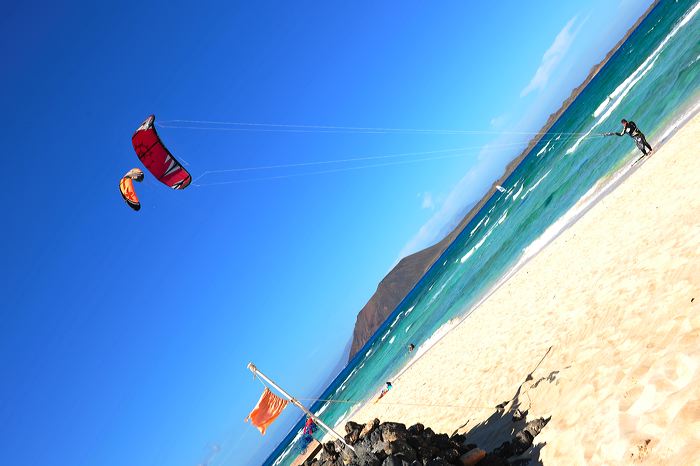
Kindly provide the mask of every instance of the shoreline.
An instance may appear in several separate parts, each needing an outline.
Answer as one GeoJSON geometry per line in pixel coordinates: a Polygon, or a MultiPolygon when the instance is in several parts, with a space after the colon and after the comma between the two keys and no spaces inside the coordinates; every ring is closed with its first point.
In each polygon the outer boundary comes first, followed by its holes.
{"type": "Polygon", "coordinates": [[[348,362],[361,351],[363,347],[372,337],[374,333],[400,303],[401,299],[395,302],[396,297],[386,300],[382,296],[382,285],[386,279],[396,279],[402,262],[411,261],[421,263],[422,272],[418,276],[402,277],[408,281],[403,285],[407,289],[401,293],[403,299],[420,281],[430,269],[486,204],[496,191],[496,185],[502,185],[554,125],[579,96],[597,76],[651,12],[659,4],[661,0],[653,0],[643,13],[601,60],[592,66],[588,74],[581,84],[573,89],[569,95],[562,102],[557,110],[550,114],[535,136],[531,138],[523,150],[518,153],[504,168],[500,177],[494,181],[482,196],[444,237],[433,244],[417,252],[403,258],[399,262],[382,280],[378,285],[377,290],[358,313],[352,335],[350,352],[348,356],[348,362]],[[367,329],[359,322],[370,319],[380,322],[369,326],[373,328],[367,335],[367,329]],[[380,311],[371,309],[376,306],[378,308],[385,307],[390,310],[380,315],[370,316],[380,311]],[[382,301],[382,305],[377,304],[382,301]]]}
{"type": "MultiPolygon", "coordinates": [[[[686,162],[693,156],[686,152],[693,152],[694,139],[700,130],[700,116],[698,116],[698,105],[696,104],[687,114],[682,116],[681,119],[687,115],[685,124],[671,123],[671,133],[663,135],[665,140],[657,143],[654,154],[633,169],[627,168],[627,172],[615,180],[614,173],[619,173],[619,170],[613,173],[613,182],[603,183],[598,193],[594,193],[596,197],[593,202],[572,219],[574,219],[538,251],[538,253],[521,264],[516,264],[517,269],[511,273],[510,270],[506,280],[499,280],[499,284],[487,294],[487,296],[465,314],[461,321],[437,340],[423,354],[417,356],[401,369],[394,380],[401,379],[401,383],[395,384],[395,389],[392,390],[392,401],[406,401],[406,398],[425,398],[426,395],[421,393],[421,387],[424,392],[425,387],[434,388],[431,385],[440,385],[440,391],[451,392],[450,387],[445,387],[443,381],[436,377],[426,377],[429,374],[436,375],[433,367],[440,364],[436,364],[435,358],[446,358],[445,347],[450,347],[453,355],[455,351],[468,350],[463,343],[455,340],[471,341],[480,337],[479,320],[489,321],[490,330],[500,331],[498,323],[494,321],[505,317],[495,315],[485,315],[487,312],[499,312],[495,309],[483,309],[501,307],[494,302],[506,297],[511,304],[527,306],[528,303],[527,295],[525,299],[518,299],[514,297],[520,295],[517,291],[521,287],[531,285],[531,280],[524,277],[533,271],[537,277],[537,271],[545,273],[542,262],[548,259],[542,256],[550,256],[549,260],[553,254],[566,255],[570,266],[572,250],[564,246],[578,235],[586,237],[587,230],[595,231],[598,236],[602,227],[591,227],[591,217],[604,217],[619,224],[622,221],[621,228],[624,226],[624,218],[634,216],[634,218],[650,214],[644,211],[645,207],[628,203],[620,203],[619,199],[624,197],[631,190],[639,189],[640,196],[647,194],[645,190],[648,184],[660,185],[662,189],[657,194],[670,193],[678,199],[684,199],[688,196],[695,196],[687,191],[700,191],[698,188],[693,189],[676,186],[663,186],[663,180],[656,180],[658,176],[651,177],[655,170],[664,170],[669,172],[670,168],[665,165],[659,166],[661,160],[671,165],[679,163],[677,160],[682,160],[686,162]],[[616,219],[615,215],[605,211],[605,204],[617,203],[621,211],[616,219]],[[460,326],[467,318],[474,316],[475,326],[460,326]],[[427,379],[435,379],[437,381],[433,384],[426,382],[427,379]],[[679,151],[678,147],[685,144],[685,149],[679,151]]],[[[439,412],[428,412],[431,408],[413,408],[414,413],[410,415],[399,406],[382,403],[373,406],[369,404],[369,400],[359,409],[343,417],[357,422],[364,422],[376,417],[400,422],[416,422],[416,413],[425,411],[425,415],[419,419],[429,425],[450,424],[447,419],[442,419],[439,412]],[[429,418],[424,420],[423,417],[429,418]]],[[[617,248],[632,247],[624,243],[634,243],[634,247],[644,246],[643,251],[637,254],[651,253],[644,248],[651,248],[652,251],[656,245],[647,242],[640,245],[639,242],[644,242],[643,236],[631,240],[625,238],[622,244],[614,244],[610,252],[614,254],[617,248]]],[[[492,399],[495,387],[491,387],[480,395],[482,399],[485,393],[491,394],[487,400],[483,399],[471,404],[474,406],[481,404],[493,406],[498,402],[498,399],[492,399]]],[[[595,278],[594,285],[599,286],[603,282],[605,275],[600,275],[600,271],[594,268],[586,269],[588,278],[595,278]]],[[[617,302],[619,291],[608,296],[605,304],[618,310],[624,307],[617,302]]],[[[576,286],[567,281],[566,292],[572,295],[582,294],[581,290],[576,289],[576,286]]],[[[620,280],[631,279],[633,278],[625,275],[630,273],[626,270],[615,270],[613,275],[618,276],[620,280]]],[[[514,393],[517,386],[517,377],[513,378],[511,373],[508,393],[514,393]]],[[[502,312],[510,314],[513,319],[519,319],[520,324],[528,325],[528,321],[523,322],[522,316],[515,315],[511,308],[502,312]]],[[[699,272],[693,276],[700,277],[700,267],[698,263],[691,261],[688,267],[699,272]]],[[[596,290],[588,291],[587,300],[599,301],[600,298],[596,296],[596,290]]],[[[502,349],[500,356],[496,359],[497,362],[509,358],[508,349],[502,349]]],[[[589,250],[592,256],[597,256],[588,242],[581,243],[579,239],[578,244],[589,250]]],[[[616,454],[618,454],[627,439],[617,439],[616,454]]],[[[688,364],[700,366],[700,359],[691,355],[688,364]]],[[[700,319],[686,324],[686,327],[694,328],[700,326],[700,319]]],[[[657,439],[652,438],[649,442],[656,446],[662,435],[656,435],[657,439]]],[[[618,364],[613,370],[625,372],[624,364],[618,364]]],[[[547,292],[554,292],[554,300],[559,291],[555,286],[548,289],[547,292]]],[[[691,288],[697,289],[700,278],[696,279],[694,284],[691,279],[691,288]]],[[[473,361],[481,361],[480,366],[485,362],[476,354],[473,361]]],[[[527,335],[515,334],[516,339],[526,338],[527,335]]],[[[568,330],[568,325],[560,330],[570,333],[575,330],[568,330]]],[[[676,229],[687,228],[687,225],[675,225],[676,229]]],[[[551,340],[557,340],[558,335],[555,333],[551,335],[551,340]]],[[[646,387],[636,388],[644,395],[646,387]]],[[[540,304],[531,307],[542,307],[540,300],[532,304],[540,304]]],[[[452,423],[451,428],[463,424],[463,419],[456,425],[452,423]]],[[[526,373],[527,367],[522,367],[520,371],[523,374],[526,373]]],[[[472,416],[467,422],[478,419],[478,416],[472,416]]],[[[666,268],[658,271],[662,275],[667,272],[666,268]]],[[[431,396],[424,400],[429,405],[431,401],[431,396]]],[[[463,358],[459,358],[462,363],[456,365],[460,367],[464,365],[463,358]]],[[[645,305],[657,305],[655,302],[646,302],[645,305]]],[[[433,406],[432,411],[440,411],[439,407],[433,406]]],[[[610,389],[610,387],[598,387],[598,390],[610,389]]],[[[700,351],[700,344],[696,344],[694,348],[700,351]]],[[[634,258],[619,258],[621,260],[634,260],[634,258]]],[[[540,410],[539,414],[546,415],[549,413],[540,410]]],[[[525,333],[524,327],[516,329],[525,333]]],[[[565,435],[566,428],[558,434],[565,435]]],[[[520,290],[529,291],[530,298],[533,293],[532,290],[520,290]]],[[[543,326],[547,326],[548,322],[540,322],[543,326]]],[[[680,208],[674,204],[667,207],[680,208]]],[[[611,288],[615,288],[614,284],[607,284],[611,288]]],[[[588,460],[598,461],[592,456],[588,460]]],[[[643,293],[645,290],[636,290],[638,293],[643,293]]],[[[608,400],[620,403],[622,400],[608,400]]],[[[615,269],[615,264],[611,264],[610,268],[615,269]]],[[[488,343],[484,343],[487,348],[491,349],[488,343]]],[[[626,163],[623,167],[629,167],[630,163],[626,163]]],[[[575,346],[576,340],[569,343],[575,346]]],[[[575,414],[580,417],[581,413],[566,413],[575,414]]],[[[631,335],[636,337],[643,337],[642,335],[631,335]]],[[[660,386],[672,384],[672,381],[660,386]]],[[[597,458],[600,459],[607,457],[604,455],[597,458]]],[[[653,394],[647,394],[647,397],[652,397],[653,394]]],[[[667,247],[675,247],[675,243],[667,247]]],[[[475,393],[476,398],[479,398],[479,394],[475,393]]],[[[697,421],[691,415],[691,420],[697,421]]],[[[551,430],[557,427],[555,423],[551,430]]],[[[564,458],[559,456],[559,462],[564,458]]],[[[621,458],[617,457],[615,461],[619,461],[621,458]]],[[[601,260],[606,260],[604,255],[601,260]]],[[[671,267],[670,263],[664,264],[671,267]]],[[[613,460],[609,457],[606,461],[613,460]]],[[[436,361],[444,364],[444,361],[436,361]]],[[[695,374],[696,380],[699,375],[695,374]]],[[[550,345],[557,348],[557,345],[550,345]]],[[[654,435],[648,434],[651,438],[654,435]]],[[[644,268],[640,272],[645,272],[644,268]]],[[[663,403],[658,406],[663,407],[663,403]]],[[[556,458],[556,453],[552,455],[556,458]]],[[[559,321],[562,317],[558,316],[559,321]]],[[[566,277],[560,279],[566,280],[566,277]]],[[[634,332],[634,329],[628,331],[634,332]]],[[[532,341],[529,342],[532,347],[532,341]]],[[[487,382],[481,382],[482,385],[487,382]]],[[[592,434],[595,439],[595,433],[592,434]]],[[[687,453],[678,453],[682,455],[687,453]]]]}
{"type": "MultiPolygon", "coordinates": [[[[466,321],[468,317],[524,267],[555,240],[572,227],[591,210],[641,168],[646,160],[642,159],[641,163],[634,165],[638,154],[638,148],[630,149],[631,157],[619,168],[603,177],[566,212],[549,227],[557,229],[556,233],[547,237],[549,229],[527,246],[515,264],[471,306],[458,316],[445,323],[422,345],[416,348],[416,354],[407,364],[403,366],[389,379],[393,382],[400,380],[401,376],[430,351],[436,345],[466,321]],[[543,239],[546,240],[538,246],[534,254],[525,257],[527,249],[543,239]],[[561,227],[557,228],[557,224],[562,220],[566,220],[561,227]],[[433,340],[434,335],[438,337],[433,340]]],[[[688,106],[688,110],[675,119],[665,128],[660,129],[661,136],[659,141],[655,143],[654,153],[649,158],[660,150],[686,125],[700,114],[700,99],[688,106]]],[[[366,400],[356,409],[350,412],[337,421],[333,428],[337,429],[361,410],[377,396],[378,392],[366,400]]],[[[327,441],[330,437],[324,437],[322,441],[327,441]]]]}

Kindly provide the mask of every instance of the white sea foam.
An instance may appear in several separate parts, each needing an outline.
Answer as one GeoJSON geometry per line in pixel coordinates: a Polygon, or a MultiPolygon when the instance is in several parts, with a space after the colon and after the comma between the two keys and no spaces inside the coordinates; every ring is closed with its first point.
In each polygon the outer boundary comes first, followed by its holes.
{"type": "Polygon", "coordinates": [[[555,138],[555,142],[556,141],[560,140],[561,136],[561,134],[560,134],[555,138]]]}
{"type": "Polygon", "coordinates": [[[412,323],[408,325],[405,330],[405,332],[406,334],[411,327],[412,325],[412,323]]]}
{"type": "MultiPolygon", "coordinates": [[[[571,148],[567,149],[566,154],[570,154],[574,152],[582,141],[597,127],[604,122],[621,103],[627,95],[640,79],[646,75],[653,67],[659,55],[665,47],[668,42],[691,20],[700,9],[700,1],[687,13],[686,13],[657,47],[634,72],[629,75],[608,97],[613,101],[611,104],[600,116],[597,122],[581,137],[576,142],[571,148]]],[[[596,113],[599,109],[603,112],[601,108],[602,104],[596,109],[596,113]]]]}
{"type": "Polygon", "coordinates": [[[536,155],[536,157],[538,157],[544,153],[547,149],[551,142],[551,140],[546,143],[546,144],[536,155]]]}
{"type": "Polygon", "coordinates": [[[505,210],[497,222],[498,225],[502,224],[506,218],[508,214],[509,209],[505,209],[505,210]]]}
{"type": "Polygon", "coordinates": [[[478,223],[473,230],[472,229],[469,235],[471,238],[475,232],[482,224],[488,217],[483,217],[478,223]]]}
{"type": "Polygon", "coordinates": [[[397,323],[401,317],[403,313],[404,312],[400,312],[396,317],[390,326],[390,328],[393,328],[397,323]]]}
{"type": "Polygon", "coordinates": [[[530,192],[537,188],[540,183],[546,178],[551,171],[551,169],[550,169],[531,187],[524,193],[521,199],[523,199],[524,200],[530,192]]]}
{"type": "Polygon", "coordinates": [[[454,273],[451,275],[446,280],[445,279],[443,284],[436,293],[431,296],[429,303],[431,303],[435,301],[439,295],[440,295],[447,285],[449,281],[454,275],[454,273]]]}
{"type": "Polygon", "coordinates": [[[605,110],[608,105],[612,100],[612,96],[607,96],[605,100],[600,104],[594,112],[592,116],[595,118],[599,117],[601,113],[605,110]]]}
{"type": "Polygon", "coordinates": [[[459,258],[459,262],[462,263],[466,262],[473,254],[476,250],[475,246],[474,248],[473,246],[460,260],[459,258]]]}
{"type": "Polygon", "coordinates": [[[415,307],[416,306],[412,306],[406,311],[405,315],[407,316],[412,312],[415,307]]]}
{"type": "Polygon", "coordinates": [[[515,182],[515,184],[508,190],[507,197],[506,195],[505,200],[508,200],[511,196],[514,190],[517,187],[518,183],[522,180],[519,180],[515,182]]]}
{"type": "Polygon", "coordinates": [[[381,337],[381,341],[384,341],[391,332],[391,330],[389,330],[381,337]]]}
{"type": "Polygon", "coordinates": [[[465,254],[459,261],[462,264],[466,262],[474,253],[477,250],[481,247],[489,236],[490,236],[494,229],[496,225],[495,225],[490,229],[489,229],[485,235],[481,238],[479,242],[470,249],[470,251],[465,254]]]}
{"type": "Polygon", "coordinates": [[[393,344],[393,343],[395,340],[396,336],[391,336],[393,337],[389,340],[389,344],[393,344]]]}
{"type": "Polygon", "coordinates": [[[325,412],[326,410],[330,405],[330,403],[326,402],[317,412],[313,413],[317,416],[319,416],[325,412]]]}
{"type": "MultiPolygon", "coordinates": [[[[357,367],[355,368],[354,368],[342,382],[340,387],[335,390],[334,394],[337,394],[349,381],[355,374],[358,370],[359,368],[357,367]]],[[[370,353],[371,353],[372,350],[370,349],[366,356],[370,353]]]]}
{"type": "Polygon", "coordinates": [[[506,276],[505,279],[509,278],[516,271],[527,261],[533,257],[570,225],[584,212],[598,201],[601,197],[605,195],[609,188],[615,185],[632,168],[631,164],[625,166],[616,172],[610,177],[597,183],[582,196],[579,201],[547,228],[539,237],[522,250],[523,252],[517,263],[506,276]]]}
{"type": "MultiPolygon", "coordinates": [[[[652,69],[658,56],[651,61],[641,74],[640,74],[633,80],[629,84],[620,95],[610,106],[604,113],[588,131],[575,142],[573,146],[566,150],[567,155],[574,153],[582,141],[590,135],[592,131],[608,119],[608,118],[617,107],[622,103],[624,99],[636,84],[638,82],[645,76],[648,71],[652,69]]],[[[636,74],[636,70],[634,74],[636,74]]]]}
{"type": "MultiPolygon", "coordinates": [[[[361,407],[362,403],[356,403],[345,412],[335,423],[332,430],[338,431],[343,429],[343,425],[350,414],[354,413],[357,409],[361,407]]],[[[328,437],[328,440],[335,440],[327,434],[323,437],[325,441],[328,437]]]]}
{"type": "Polygon", "coordinates": [[[303,433],[303,429],[298,431],[298,432],[293,439],[289,444],[283,451],[277,459],[273,462],[273,466],[276,466],[280,464],[286,457],[290,452],[293,447],[296,443],[301,437],[303,433]]]}
{"type": "Polygon", "coordinates": [[[659,144],[665,140],[675,131],[684,124],[697,113],[700,112],[700,100],[696,104],[678,118],[670,125],[666,129],[659,139],[659,144]]]}
{"type": "Polygon", "coordinates": [[[371,347],[365,355],[365,357],[368,357],[373,351],[373,350],[371,347]]]}
{"type": "MultiPolygon", "coordinates": [[[[518,191],[513,195],[512,201],[518,200],[517,199],[519,195],[520,195],[524,188],[524,182],[520,187],[518,191]]],[[[500,224],[500,221],[499,222],[500,224]]]]}

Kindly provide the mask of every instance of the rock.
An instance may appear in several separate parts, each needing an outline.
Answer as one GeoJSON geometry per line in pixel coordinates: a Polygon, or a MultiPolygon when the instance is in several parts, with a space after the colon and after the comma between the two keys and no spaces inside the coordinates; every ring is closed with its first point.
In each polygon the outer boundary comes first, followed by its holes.
{"type": "Polygon", "coordinates": [[[516,409],[513,414],[512,419],[513,422],[517,422],[522,420],[525,419],[528,413],[528,410],[522,411],[518,409],[516,409]]]}
{"type": "Polygon", "coordinates": [[[440,450],[435,447],[431,445],[427,445],[425,446],[421,446],[416,449],[418,456],[424,460],[434,459],[440,455],[440,450]]]}
{"type": "Polygon", "coordinates": [[[389,456],[382,462],[382,466],[410,466],[410,463],[404,459],[398,456],[389,456]]]}
{"type": "Polygon", "coordinates": [[[406,441],[401,439],[398,439],[391,442],[385,444],[384,452],[389,456],[394,456],[398,455],[403,457],[407,462],[411,462],[417,458],[417,453],[406,441]]]}
{"type": "MultiPolygon", "coordinates": [[[[340,455],[338,451],[336,451],[335,444],[329,441],[322,445],[322,451],[319,457],[319,464],[323,466],[331,466],[331,464],[335,464],[336,461],[340,461],[339,457],[340,455]]],[[[342,464],[342,462],[339,463],[342,464]]]]}
{"type": "Polygon", "coordinates": [[[523,430],[528,432],[533,438],[539,434],[540,432],[547,424],[551,420],[551,416],[547,418],[541,418],[528,422],[523,430]]]}
{"type": "Polygon", "coordinates": [[[345,425],[345,430],[348,435],[354,431],[358,431],[362,429],[361,425],[357,423],[352,421],[348,421],[345,425]]]}
{"type": "Polygon", "coordinates": [[[375,455],[372,451],[373,446],[370,442],[365,439],[354,446],[358,465],[378,466],[382,463],[375,455]]]}
{"type": "MultiPolygon", "coordinates": [[[[374,431],[368,436],[364,438],[360,443],[364,443],[365,442],[369,444],[369,449],[372,453],[376,453],[378,450],[383,452],[385,443],[382,439],[381,433],[378,429],[374,431]]],[[[384,458],[382,455],[382,460],[384,458]]]]}
{"type": "Polygon", "coordinates": [[[460,461],[463,466],[474,466],[486,456],[486,452],[483,450],[478,448],[474,448],[460,457],[460,461]]]}
{"type": "Polygon", "coordinates": [[[349,444],[351,445],[355,445],[359,439],[360,435],[360,431],[358,430],[354,430],[344,436],[345,441],[349,444]]]}
{"type": "Polygon", "coordinates": [[[495,409],[498,411],[502,411],[504,410],[506,405],[511,401],[509,400],[507,400],[495,406],[495,409]]]}
{"type": "Polygon", "coordinates": [[[381,431],[382,439],[386,442],[391,442],[395,440],[400,439],[405,440],[407,436],[407,432],[405,424],[390,422],[386,422],[379,425],[379,430],[381,431]]]}
{"type": "Polygon", "coordinates": [[[334,459],[328,459],[319,465],[322,466],[345,466],[342,461],[338,458],[334,459]]]}
{"type": "Polygon", "coordinates": [[[379,419],[375,418],[372,422],[366,423],[363,427],[359,435],[359,438],[363,438],[370,434],[378,427],[380,423],[379,419]]]}
{"type": "Polygon", "coordinates": [[[455,448],[448,448],[450,449],[443,450],[441,456],[450,463],[454,463],[458,461],[460,454],[459,450],[455,448]]]}
{"type": "Polygon", "coordinates": [[[355,452],[350,448],[346,446],[346,447],[341,450],[340,453],[340,458],[342,461],[344,465],[348,465],[352,463],[356,460],[357,460],[357,456],[355,452]]]}
{"type": "Polygon", "coordinates": [[[450,440],[460,445],[463,445],[466,440],[466,436],[462,434],[453,434],[450,438],[450,440]]]}
{"type": "Polygon", "coordinates": [[[514,455],[513,446],[510,441],[506,441],[501,444],[502,445],[498,447],[491,453],[505,459],[510,457],[514,455]]]}
{"type": "Polygon", "coordinates": [[[532,445],[534,437],[529,432],[525,431],[520,431],[516,433],[515,437],[511,443],[514,456],[515,455],[519,455],[525,452],[532,445]]]}
{"type": "Polygon", "coordinates": [[[336,452],[339,454],[346,448],[346,445],[341,441],[337,439],[333,441],[334,447],[336,452]]]}
{"type": "Polygon", "coordinates": [[[436,447],[441,450],[445,450],[450,448],[453,446],[447,434],[441,433],[442,434],[437,434],[433,437],[431,441],[432,445],[436,447]]]}
{"type": "Polygon", "coordinates": [[[423,432],[424,428],[424,424],[418,423],[409,427],[407,430],[409,434],[414,436],[419,435],[423,432]]]}

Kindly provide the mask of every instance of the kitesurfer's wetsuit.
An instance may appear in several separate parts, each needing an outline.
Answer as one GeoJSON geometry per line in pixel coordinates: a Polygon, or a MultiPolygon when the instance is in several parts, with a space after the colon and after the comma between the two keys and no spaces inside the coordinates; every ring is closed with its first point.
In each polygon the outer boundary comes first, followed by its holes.
{"type": "Polygon", "coordinates": [[[636,124],[632,121],[628,121],[625,125],[622,132],[616,133],[618,132],[605,133],[605,135],[610,135],[622,136],[625,134],[627,134],[635,140],[636,145],[641,152],[646,155],[653,150],[649,143],[647,142],[643,133],[639,131],[636,124]]]}

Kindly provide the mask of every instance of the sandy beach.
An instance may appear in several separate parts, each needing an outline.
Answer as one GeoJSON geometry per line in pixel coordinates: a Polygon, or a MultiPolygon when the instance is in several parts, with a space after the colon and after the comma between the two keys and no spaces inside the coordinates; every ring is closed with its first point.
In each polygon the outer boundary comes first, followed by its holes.
{"type": "MultiPolygon", "coordinates": [[[[551,416],[551,420],[537,438],[531,456],[546,465],[623,464],[700,464],[700,181],[699,144],[700,116],[695,116],[628,178],[525,265],[458,326],[395,380],[392,392],[377,404],[369,403],[351,417],[360,424],[374,418],[411,424],[420,422],[438,432],[465,433],[482,448],[490,451],[508,437],[513,409],[529,410],[528,419],[551,416]],[[496,404],[509,401],[502,412],[495,409],[496,404]]],[[[628,138],[614,141],[633,147],[628,138]]]]}

